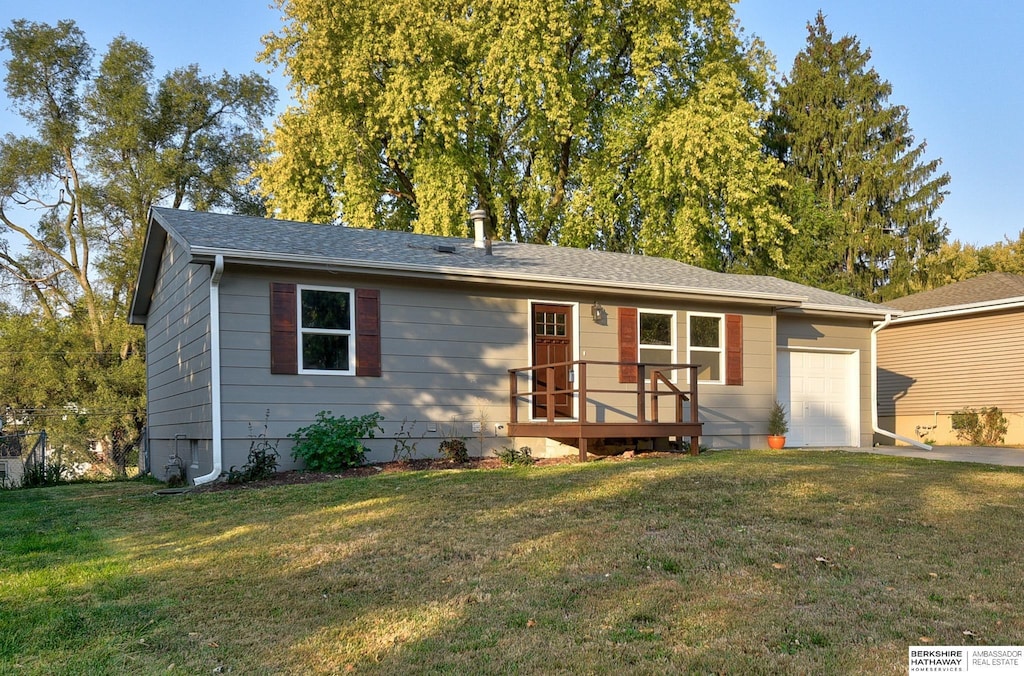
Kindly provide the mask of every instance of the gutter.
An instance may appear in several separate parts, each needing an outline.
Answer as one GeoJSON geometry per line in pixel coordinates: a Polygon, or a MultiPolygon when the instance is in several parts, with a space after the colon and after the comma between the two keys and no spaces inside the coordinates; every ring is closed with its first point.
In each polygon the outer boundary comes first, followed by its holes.
{"type": "Polygon", "coordinates": [[[320,266],[327,271],[363,273],[370,271],[380,275],[381,269],[389,275],[448,280],[473,280],[492,285],[503,284],[522,287],[524,283],[541,285],[547,288],[556,285],[593,291],[597,288],[662,293],[675,296],[690,295],[697,297],[721,297],[781,306],[799,307],[807,301],[806,297],[791,294],[733,289],[709,289],[705,287],[680,287],[646,282],[642,283],[617,280],[593,280],[537,274],[511,273],[503,270],[485,269],[470,269],[448,265],[426,267],[421,265],[354,259],[340,259],[317,256],[273,253],[245,250],[230,250],[201,246],[190,246],[189,251],[196,258],[229,255],[233,263],[253,265],[272,265],[280,267],[294,267],[308,270],[312,266],[320,266]]]}
{"type": "Polygon", "coordinates": [[[194,478],[194,484],[198,486],[212,481],[221,476],[223,465],[221,376],[220,331],[219,286],[224,268],[224,259],[222,255],[216,255],[210,281],[210,297],[211,375],[212,453],[214,466],[209,474],[194,478]]]}
{"type": "Polygon", "coordinates": [[[1024,308],[1024,301],[1020,298],[1013,298],[995,302],[988,302],[980,304],[954,306],[944,309],[936,309],[909,311],[902,316],[893,320],[893,324],[902,324],[923,321],[943,319],[951,317],[1001,311],[1024,308]]]}
{"type": "Polygon", "coordinates": [[[870,336],[871,371],[870,375],[871,379],[872,427],[873,432],[890,438],[904,442],[927,451],[932,450],[932,446],[910,438],[880,428],[878,421],[877,373],[878,369],[877,358],[877,334],[893,322],[892,313],[887,313],[884,320],[872,329],[870,336]]]}

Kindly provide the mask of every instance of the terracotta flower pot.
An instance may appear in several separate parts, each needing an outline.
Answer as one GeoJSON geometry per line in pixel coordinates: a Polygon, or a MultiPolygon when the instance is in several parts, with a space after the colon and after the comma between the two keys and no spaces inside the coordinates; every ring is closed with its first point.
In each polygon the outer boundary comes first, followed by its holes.
{"type": "Polygon", "coordinates": [[[769,448],[776,450],[781,449],[785,446],[786,436],[770,435],[767,438],[769,448]]]}

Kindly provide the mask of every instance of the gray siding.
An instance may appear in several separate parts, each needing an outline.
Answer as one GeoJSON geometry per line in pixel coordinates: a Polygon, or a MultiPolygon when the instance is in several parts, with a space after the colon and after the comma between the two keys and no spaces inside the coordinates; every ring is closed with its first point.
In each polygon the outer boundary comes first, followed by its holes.
{"type": "Polygon", "coordinates": [[[221,286],[223,432],[225,440],[225,468],[244,463],[250,440],[251,428],[261,430],[266,415],[269,436],[278,442],[282,468],[294,467],[287,435],[312,422],[321,409],[349,417],[378,412],[385,416],[384,433],[369,443],[372,460],[389,460],[393,457],[395,435],[403,428],[411,430],[420,456],[435,455],[443,433],[455,421],[458,435],[468,437],[471,452],[489,452],[508,441],[495,436],[495,425],[508,422],[507,368],[526,363],[527,302],[523,299],[492,296],[476,289],[447,289],[421,283],[372,283],[365,279],[314,275],[286,276],[228,269],[221,286]],[[269,287],[272,280],[344,288],[379,288],[381,292],[381,329],[383,372],[381,378],[326,375],[274,375],[269,371],[269,287]],[[481,423],[481,433],[473,433],[472,422],[481,423]]]}
{"type": "Polygon", "coordinates": [[[212,434],[210,395],[210,356],[208,287],[210,270],[208,266],[192,264],[182,248],[170,241],[164,250],[146,324],[149,444],[151,469],[156,477],[165,479],[170,458],[178,454],[190,478],[208,472],[211,466],[210,441],[212,434]]]}
{"type": "MultiPolygon", "coordinates": [[[[313,422],[319,410],[352,417],[377,411],[385,417],[384,432],[368,443],[371,461],[391,460],[399,431],[410,432],[419,456],[434,455],[445,433],[466,437],[471,453],[483,455],[511,443],[531,445],[539,455],[550,445],[544,440],[506,439],[501,431],[509,419],[508,369],[530,365],[530,301],[579,305],[576,333],[580,360],[618,361],[618,307],[675,311],[676,362],[687,362],[688,313],[738,313],[729,303],[679,302],[587,293],[531,294],[528,298],[514,289],[392,278],[263,269],[227,265],[220,287],[222,410],[225,470],[245,463],[252,436],[266,430],[271,441],[278,444],[282,469],[292,468],[290,433],[313,422]],[[324,286],[379,289],[381,304],[382,377],[270,374],[270,283],[275,281],[324,286]],[[596,299],[608,310],[607,321],[599,324],[590,317],[590,306],[596,299]]],[[[176,246],[167,246],[148,318],[151,458],[154,474],[162,477],[168,456],[177,451],[188,460],[190,478],[210,471],[211,420],[209,330],[209,266],[191,264],[176,246]]],[[[790,316],[777,319],[769,308],[746,308],[743,315],[743,385],[700,385],[700,418],[706,424],[702,443],[713,448],[763,447],[767,416],[776,392],[776,347],[801,345],[861,350],[865,440],[870,443],[867,384],[869,323],[790,316]]],[[[602,397],[602,409],[588,402],[588,420],[623,420],[622,411],[634,412],[635,396],[602,397]]],[[[589,381],[592,388],[620,388],[616,370],[593,369],[589,381]]],[[[671,405],[666,397],[660,416],[670,420],[671,405]]],[[[521,405],[520,420],[529,418],[529,406],[521,405]]]]}
{"type": "Polygon", "coordinates": [[[781,348],[808,348],[828,350],[857,350],[859,356],[858,371],[860,398],[859,404],[860,416],[860,446],[872,446],[873,438],[871,412],[874,405],[871,395],[871,348],[870,333],[873,326],[871,320],[862,320],[837,317],[833,318],[808,315],[801,312],[785,312],[778,315],[777,345],[781,348]]]}
{"type": "MultiPolygon", "coordinates": [[[[284,276],[272,272],[228,267],[221,284],[222,367],[225,468],[244,463],[252,432],[261,430],[266,415],[270,437],[278,442],[282,468],[293,467],[288,434],[313,421],[318,411],[327,410],[336,415],[355,416],[377,411],[385,416],[384,433],[369,443],[372,460],[388,460],[393,456],[395,435],[404,427],[411,432],[419,455],[434,455],[444,432],[455,422],[457,435],[466,437],[472,453],[489,453],[511,442],[494,428],[509,421],[507,369],[526,366],[530,361],[529,301],[579,304],[579,351],[580,359],[618,361],[617,306],[677,311],[678,361],[686,361],[687,311],[729,312],[727,305],[690,304],[685,307],[637,302],[637,298],[599,298],[610,314],[605,325],[596,324],[589,315],[593,295],[519,298],[513,291],[497,292],[492,288],[403,281],[385,281],[315,274],[284,276]],[[381,295],[383,375],[379,378],[323,375],[273,375],[269,369],[269,285],[274,281],[353,288],[380,288],[381,295]],[[472,432],[473,422],[480,424],[481,432],[472,432]]],[[[744,314],[744,386],[701,385],[701,417],[707,423],[704,443],[716,447],[762,445],[761,435],[774,392],[773,318],[766,309],[744,314]]],[[[514,443],[543,448],[545,441],[517,439],[514,443]]],[[[615,372],[605,374],[610,388],[618,385],[615,372]]],[[[605,409],[605,419],[614,420],[614,409],[605,409]]],[[[520,409],[521,420],[530,412],[525,403],[520,409]]],[[[590,384],[603,388],[599,373],[590,384]]],[[[633,410],[628,398],[620,402],[624,409],[633,410]]],[[[666,420],[670,411],[667,399],[662,412],[666,420]]]]}

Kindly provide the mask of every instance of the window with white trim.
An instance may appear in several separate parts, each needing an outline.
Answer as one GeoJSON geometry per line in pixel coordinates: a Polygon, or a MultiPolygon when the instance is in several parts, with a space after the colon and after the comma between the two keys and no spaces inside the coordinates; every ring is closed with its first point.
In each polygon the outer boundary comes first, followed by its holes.
{"type": "MultiPolygon", "coordinates": [[[[639,361],[643,363],[660,364],[668,364],[675,363],[676,347],[675,313],[670,311],[638,310],[638,335],[639,361]]],[[[644,377],[649,379],[652,368],[648,367],[644,377]]],[[[675,373],[666,373],[670,379],[675,380],[675,373]]]]}
{"type": "Polygon", "coordinates": [[[0,461],[0,486],[8,477],[8,465],[6,461],[0,461]]]}
{"type": "Polygon", "coordinates": [[[355,319],[353,296],[352,290],[329,287],[298,286],[298,351],[300,373],[326,373],[340,375],[353,375],[355,371],[354,331],[355,319]]]}
{"type": "Polygon", "coordinates": [[[688,314],[688,343],[689,351],[688,362],[699,366],[698,371],[698,383],[723,384],[725,371],[724,328],[724,314],[698,313],[694,312],[688,314]]]}

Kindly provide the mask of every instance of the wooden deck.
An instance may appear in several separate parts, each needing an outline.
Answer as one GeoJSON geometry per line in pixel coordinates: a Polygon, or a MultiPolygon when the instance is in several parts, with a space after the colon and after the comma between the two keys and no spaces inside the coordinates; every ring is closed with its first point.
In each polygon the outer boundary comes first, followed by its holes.
{"type": "Polygon", "coordinates": [[[689,364],[650,364],[635,362],[574,361],[509,370],[510,400],[509,436],[540,437],[575,440],[578,445],[580,461],[587,460],[589,441],[603,439],[648,439],[663,438],[688,439],[691,455],[698,454],[702,425],[699,419],[697,384],[697,366],[689,364]],[[557,369],[571,369],[570,378],[556,378],[557,369]],[[555,389],[555,382],[570,382],[567,389],[555,389]],[[613,387],[595,388],[594,382],[617,385],[613,387]],[[660,420],[665,414],[665,408],[671,408],[670,420],[660,420]],[[672,373],[678,373],[680,384],[672,383],[672,373]],[[662,399],[671,399],[671,407],[663,405],[662,399]],[[541,388],[533,389],[536,382],[544,383],[541,388]],[[620,382],[631,378],[636,382],[620,382]]]}

